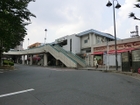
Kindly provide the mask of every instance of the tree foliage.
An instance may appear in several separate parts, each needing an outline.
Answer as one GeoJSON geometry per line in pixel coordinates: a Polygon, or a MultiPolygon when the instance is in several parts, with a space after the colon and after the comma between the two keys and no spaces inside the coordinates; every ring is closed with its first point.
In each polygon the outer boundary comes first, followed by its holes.
{"type": "MultiPolygon", "coordinates": [[[[135,17],[135,13],[131,12],[129,15],[129,17],[135,19],[136,20],[140,20],[140,17],[139,19],[136,15],[135,17]]],[[[136,3],[138,4],[134,4],[135,8],[140,8],[140,3],[136,3]]],[[[140,2],[140,0],[136,0],[139,2],[140,2]]]]}
{"type": "Polygon", "coordinates": [[[28,5],[31,1],[35,1],[33,0],[0,0],[0,49],[3,53],[3,51],[7,51],[11,48],[13,48],[17,45],[20,44],[20,41],[23,41],[24,38],[27,33],[26,30],[25,26],[29,24],[30,22],[30,16],[35,17],[35,15],[34,15],[27,9],[28,5]]]}
{"type": "Polygon", "coordinates": [[[1,64],[1,58],[2,54],[4,51],[8,51],[10,48],[14,48],[16,46],[20,44],[20,41],[23,41],[25,36],[27,34],[26,30],[27,31],[25,26],[29,24],[30,22],[30,17],[35,17],[35,15],[30,12],[27,7],[30,2],[34,2],[34,0],[0,0],[0,66],[1,64]]]}

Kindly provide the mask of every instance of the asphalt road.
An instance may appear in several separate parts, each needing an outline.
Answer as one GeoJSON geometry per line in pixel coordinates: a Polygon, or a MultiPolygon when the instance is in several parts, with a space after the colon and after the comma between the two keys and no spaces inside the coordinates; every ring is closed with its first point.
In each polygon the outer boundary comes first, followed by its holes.
{"type": "Polygon", "coordinates": [[[140,105],[140,80],[135,79],[131,77],[125,75],[112,73],[108,73],[97,71],[78,70],[47,68],[44,67],[32,66],[16,65],[17,70],[8,72],[0,73],[0,105],[140,105]]]}

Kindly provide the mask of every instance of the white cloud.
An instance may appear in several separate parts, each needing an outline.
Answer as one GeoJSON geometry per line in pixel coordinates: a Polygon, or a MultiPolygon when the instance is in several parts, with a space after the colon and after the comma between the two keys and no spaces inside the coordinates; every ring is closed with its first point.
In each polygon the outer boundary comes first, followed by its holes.
{"type": "Polygon", "coordinates": [[[102,32],[113,34],[111,35],[114,35],[114,27],[112,26],[107,29],[102,32]]]}
{"type": "Polygon", "coordinates": [[[136,3],[136,0],[125,0],[125,2],[121,7],[119,12],[118,13],[119,17],[121,17],[123,19],[127,19],[129,15],[133,10],[134,9],[134,5],[132,5],[136,3]]]}
{"type": "MultiPolygon", "coordinates": [[[[135,1],[137,0],[126,0],[122,3],[124,4],[121,4],[121,8],[117,10],[118,9],[115,9],[116,15],[116,29],[117,37],[122,38],[126,38],[130,37],[131,34],[130,33],[131,31],[135,31],[135,27],[136,25],[140,25],[139,21],[132,19],[134,18],[129,18],[129,14],[132,12],[136,13],[134,14],[139,14],[139,11],[140,9],[134,8],[134,4],[138,3],[135,1]]],[[[112,25],[108,28],[104,29],[104,32],[108,32],[114,35],[114,34],[113,19],[112,21],[112,25]]]]}
{"type": "MultiPolygon", "coordinates": [[[[112,13],[112,9],[105,6],[107,2],[107,0],[106,1],[98,0],[88,0],[90,1],[82,0],[63,0],[65,1],[57,0],[38,0],[34,3],[31,3],[29,6],[30,11],[35,14],[38,18],[32,18],[32,24],[27,27],[28,29],[28,34],[25,38],[24,44],[24,48],[27,48],[27,43],[28,43],[27,39],[30,38],[30,44],[37,42],[44,42],[45,32],[44,30],[47,29],[47,42],[53,42],[55,39],[63,36],[81,32],[92,28],[99,31],[102,31],[113,34],[114,32],[112,13]]],[[[139,14],[139,12],[134,7],[135,0],[126,0],[121,2],[122,7],[118,10],[116,10],[116,22],[117,36],[121,38],[128,37],[130,33],[129,32],[134,29],[135,25],[137,22],[132,19],[128,18],[129,13],[134,11],[135,12],[139,14]]]]}
{"type": "Polygon", "coordinates": [[[100,1],[92,0],[87,1],[83,0],[75,0],[77,1],[67,0],[63,1],[57,0],[38,0],[34,3],[29,4],[29,8],[31,12],[35,14],[38,17],[36,18],[32,18],[32,24],[27,27],[28,29],[28,34],[25,38],[24,44],[24,48],[27,48],[27,39],[30,38],[30,44],[37,42],[42,42],[43,44],[43,41],[45,33],[45,28],[47,28],[47,42],[52,42],[57,38],[61,37],[62,36],[69,35],[83,31],[88,29],[95,28],[95,29],[99,27],[100,27],[101,21],[100,23],[101,18],[102,18],[100,13],[103,9],[104,8],[100,8],[99,5],[105,5],[104,2],[100,1]]]}

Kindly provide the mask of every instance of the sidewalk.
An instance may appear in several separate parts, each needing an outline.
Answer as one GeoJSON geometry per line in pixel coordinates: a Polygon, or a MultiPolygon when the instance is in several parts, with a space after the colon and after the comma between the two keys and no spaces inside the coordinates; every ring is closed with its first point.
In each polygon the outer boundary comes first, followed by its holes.
{"type": "Polygon", "coordinates": [[[98,67],[97,69],[94,67],[88,67],[84,68],[79,68],[83,70],[97,71],[107,72],[114,73],[118,73],[128,75],[140,80],[140,74],[139,73],[135,73],[123,71],[120,70],[122,69],[118,69],[118,71],[116,71],[116,68],[111,68],[108,70],[104,67],[98,67]]]}
{"type": "Polygon", "coordinates": [[[6,67],[7,66],[3,67],[0,67],[0,73],[3,73],[4,72],[16,70],[14,66],[6,67]]]}
{"type": "MultiPolygon", "coordinates": [[[[88,67],[75,69],[69,68],[65,68],[51,67],[45,67],[48,68],[58,71],[65,71],[78,70],[84,70],[95,71],[99,71],[111,73],[117,73],[127,75],[132,76],[132,77],[140,80],[140,74],[136,73],[121,71],[119,68],[117,72],[116,69],[112,67],[111,69],[110,67],[108,71],[105,67],[98,67],[97,69],[94,67],[88,67]]],[[[16,70],[16,68],[9,68],[11,69],[7,68],[6,69],[0,68],[0,73],[4,73],[4,72],[16,70]]]]}

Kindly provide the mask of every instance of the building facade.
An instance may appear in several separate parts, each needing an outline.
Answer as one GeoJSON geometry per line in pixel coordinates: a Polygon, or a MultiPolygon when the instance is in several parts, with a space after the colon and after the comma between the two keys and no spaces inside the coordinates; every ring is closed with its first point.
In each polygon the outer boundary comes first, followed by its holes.
{"type": "MultiPolygon", "coordinates": [[[[131,63],[132,59],[131,61],[132,57],[132,51],[140,49],[140,37],[138,36],[136,37],[130,38],[119,40],[117,40],[117,56],[118,66],[121,67],[122,67],[122,61],[123,57],[122,54],[126,52],[129,54],[130,66],[132,66],[132,61],[131,63]]],[[[115,66],[115,48],[114,41],[111,41],[111,42],[99,44],[94,45],[93,47],[93,51],[92,55],[97,56],[101,58],[102,58],[103,63],[101,63],[107,65],[111,66],[115,66]]]]}
{"type": "MultiPolygon", "coordinates": [[[[7,55],[22,55],[23,57],[22,62],[23,60],[23,65],[26,59],[25,55],[31,56],[30,57],[30,64],[33,64],[33,57],[36,55],[42,55],[39,57],[43,60],[42,65],[46,66],[51,65],[55,66],[58,65],[64,65],[68,67],[76,67],[76,68],[80,66],[81,67],[92,66],[90,67],[94,66],[94,59],[96,56],[99,65],[116,66],[115,57],[115,45],[114,38],[112,35],[95,30],[91,29],[77,34],[68,35],[57,39],[53,43],[44,45],[42,45],[39,43],[37,43],[30,45],[29,49],[27,50],[12,52],[7,53],[7,55]],[[48,64],[48,62],[53,60],[53,64],[48,64]],[[82,58],[77,57],[77,55],[81,57],[82,58]],[[81,61],[84,59],[86,61],[81,61]]],[[[123,67],[125,70],[129,69],[130,71],[130,67],[134,67],[136,71],[140,66],[139,67],[140,59],[140,37],[139,36],[135,37],[126,39],[118,39],[117,37],[117,57],[118,65],[119,67],[123,67]],[[129,67],[129,68],[126,67],[130,66],[129,67]]]]}
{"type": "Polygon", "coordinates": [[[63,46],[63,50],[64,49],[67,51],[69,51],[75,54],[77,54],[81,52],[81,48],[80,39],[77,35],[78,34],[74,34],[72,35],[68,35],[55,40],[55,44],[59,44],[62,48],[63,46]]]}
{"type": "Polygon", "coordinates": [[[13,49],[11,50],[22,51],[23,49],[23,40],[22,42],[21,40],[20,45],[17,46],[13,49]]]}
{"type": "Polygon", "coordinates": [[[77,34],[69,35],[66,36],[55,40],[55,44],[59,44],[64,49],[67,51],[69,51],[80,56],[81,57],[85,60],[88,66],[93,66],[93,55],[90,54],[92,53],[94,49],[93,50],[93,46],[97,44],[101,44],[106,42],[109,41],[113,41],[114,39],[115,38],[111,35],[106,33],[100,32],[96,30],[92,29],[85,31],[77,34]]]}
{"type": "Polygon", "coordinates": [[[37,42],[28,46],[28,49],[37,47],[41,45],[41,43],[37,42]]]}
{"type": "MultiPolygon", "coordinates": [[[[115,55],[115,47],[114,36],[113,36],[109,34],[100,32],[96,30],[91,29],[77,34],[69,35],[66,36],[58,39],[54,42],[57,44],[61,45],[61,47],[67,51],[69,51],[75,54],[76,54],[85,60],[87,64],[87,66],[95,66],[94,63],[94,57],[96,57],[98,61],[99,66],[100,65],[114,67],[116,66],[115,55]]],[[[123,53],[127,52],[130,57],[129,59],[131,60],[131,53],[133,50],[140,49],[140,37],[138,36],[136,37],[135,37],[124,39],[118,39],[117,37],[117,60],[118,66],[121,70],[122,68],[122,60],[123,58],[122,53],[123,53]]],[[[132,62],[130,60],[130,64],[128,65],[132,66],[132,62]]]]}

